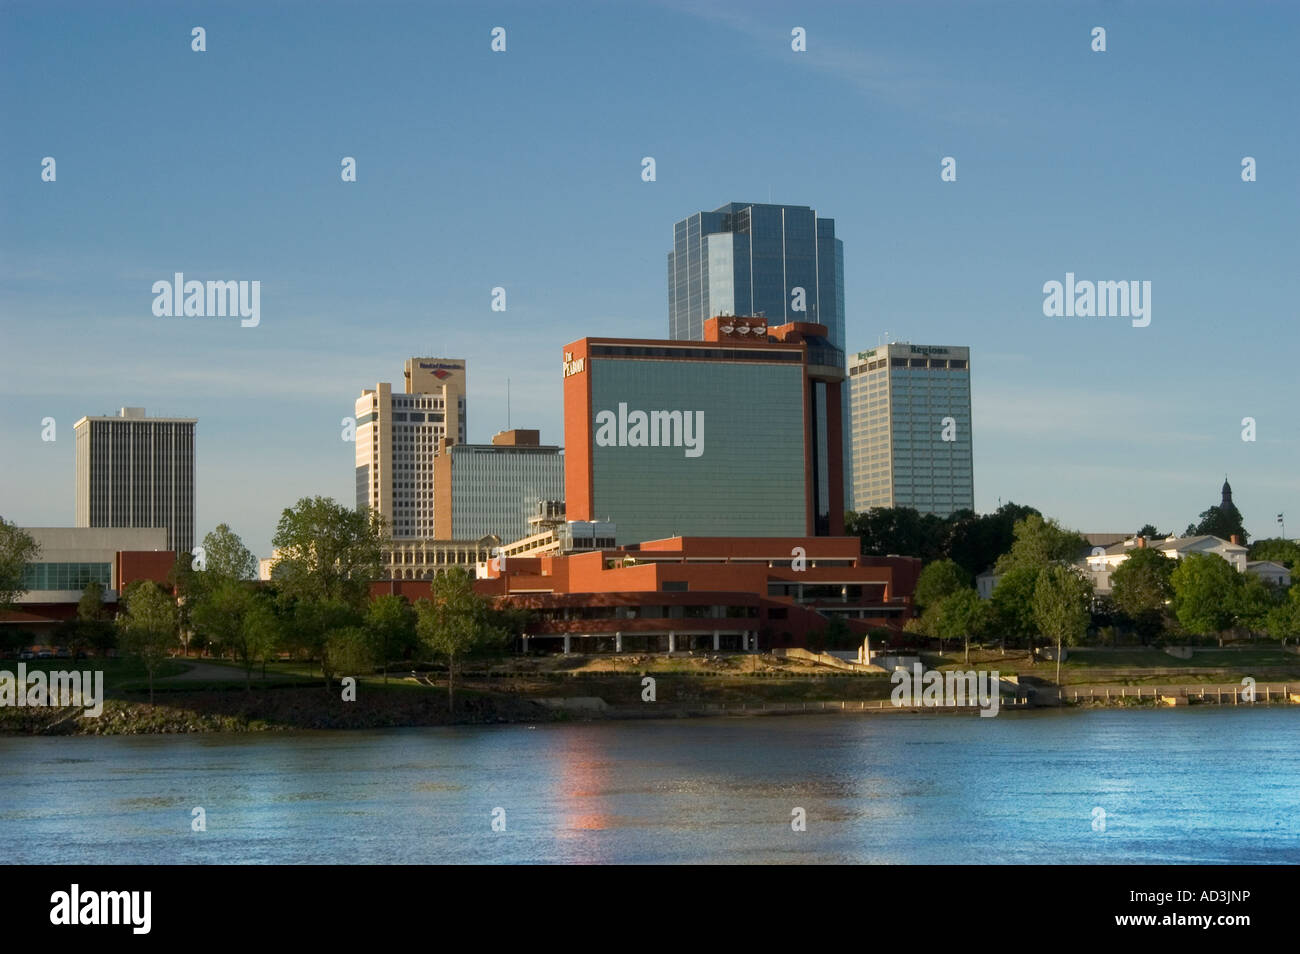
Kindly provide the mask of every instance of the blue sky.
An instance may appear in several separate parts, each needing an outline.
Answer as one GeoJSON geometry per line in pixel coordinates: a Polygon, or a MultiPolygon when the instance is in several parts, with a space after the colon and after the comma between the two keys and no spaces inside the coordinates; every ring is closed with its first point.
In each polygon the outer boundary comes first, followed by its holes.
{"type": "Polygon", "coordinates": [[[734,200],[805,204],[834,219],[845,246],[847,325],[851,350],[893,340],[972,346],[976,508],[1027,502],[1081,530],[1182,529],[1216,499],[1225,472],[1253,535],[1276,535],[1279,510],[1300,529],[1300,312],[1296,111],[1300,9],[1292,4],[1094,3],[677,3],[382,4],[6,3],[0,6],[0,368],[0,515],[30,526],[73,523],[73,421],[128,405],[198,419],[198,532],[225,520],[264,556],[281,509],[312,493],[353,501],[353,449],[339,428],[361,388],[399,379],[406,356],[437,355],[468,360],[470,440],[484,441],[506,425],[506,378],[511,379],[512,422],[561,443],[561,346],[586,334],[667,335],[665,260],[674,220],[734,200]],[[261,280],[261,324],[153,316],[151,284],[179,270],[191,278],[261,280]],[[1153,321],[1044,317],[1042,285],[1070,271],[1082,279],[1151,281],[1153,321]],[[358,182],[340,181],[341,157],[357,158],[358,182]],[[958,181],[940,182],[941,157],[956,157],[958,181]],[[1257,158],[1258,182],[1241,182],[1242,156],[1257,158]],[[190,50],[191,27],[207,29],[207,53],[190,50]],[[489,50],[492,27],[506,27],[507,52],[489,50]],[[1092,27],[1107,28],[1107,52],[1090,51],[1092,27]],[[57,182],[40,181],[43,156],[56,157],[57,182]],[[641,181],[641,157],[656,158],[657,182],[641,181]],[[507,311],[490,310],[492,287],[507,288],[507,311]],[[807,29],[807,53],[790,50],[794,26],[807,29]],[[42,418],[57,419],[57,441],[41,442],[42,418]],[[1241,441],[1242,418],[1256,418],[1257,441],[1241,441]]]}

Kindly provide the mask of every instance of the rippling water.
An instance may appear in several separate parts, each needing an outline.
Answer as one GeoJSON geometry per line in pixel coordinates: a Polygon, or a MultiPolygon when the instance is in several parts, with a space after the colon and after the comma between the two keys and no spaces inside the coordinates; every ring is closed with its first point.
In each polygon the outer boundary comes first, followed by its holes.
{"type": "Polygon", "coordinates": [[[1034,863],[1300,862],[1300,709],[1198,709],[1004,714],[992,719],[940,715],[834,716],[406,729],[359,732],[136,737],[0,738],[0,829],[9,862],[98,863],[746,862],[1034,863]],[[206,810],[207,832],[191,832],[191,809],[206,810]],[[791,831],[794,808],[806,809],[807,831],[791,831]],[[492,811],[504,808],[506,831],[492,831],[492,811]],[[1095,807],[1105,810],[1105,831],[1094,830],[1095,807]]]}

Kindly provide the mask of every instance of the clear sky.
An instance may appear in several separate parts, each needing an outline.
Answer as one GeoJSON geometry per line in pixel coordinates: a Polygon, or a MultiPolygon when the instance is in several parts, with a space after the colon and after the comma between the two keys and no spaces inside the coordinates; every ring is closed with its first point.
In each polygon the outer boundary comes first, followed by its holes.
{"type": "Polygon", "coordinates": [[[1289,3],[639,3],[125,3],[0,3],[0,394],[0,514],[27,526],[73,524],[74,420],[127,405],[198,420],[198,535],[224,520],[265,556],[280,510],[307,494],[353,502],[353,447],[340,433],[361,388],[400,378],[409,355],[465,358],[469,368],[469,440],[484,441],[506,425],[506,378],[511,380],[513,426],[541,428],[543,441],[562,443],[561,346],[584,335],[667,336],[666,257],[675,220],[732,201],[807,204],[834,221],[845,246],[847,330],[852,351],[891,339],[972,347],[976,506],[983,511],[1014,499],[1084,530],[1182,529],[1217,498],[1226,473],[1252,535],[1275,536],[1278,511],[1300,532],[1300,312],[1298,134],[1300,5],[1289,3]],[[262,321],[154,317],[152,284],[179,271],[195,279],[260,280],[262,321]],[[1151,320],[1044,317],[1042,285],[1070,272],[1080,279],[1151,281],[1151,320]],[[357,158],[357,183],[340,181],[341,157],[357,158]],[[942,157],[957,159],[957,182],[940,181],[942,157]],[[490,310],[492,287],[507,289],[507,311],[490,310]],[[1256,158],[1258,181],[1242,182],[1242,157],[1256,158]],[[192,27],[205,27],[207,52],[191,51],[192,27]],[[643,156],[656,158],[657,181],[641,181],[643,156]],[[56,418],[57,441],[41,441],[42,418],[56,418]],[[1091,51],[1093,27],[1106,28],[1106,53],[1091,51]],[[44,156],[56,158],[57,181],[40,180],[44,156]],[[506,28],[506,53],[490,51],[495,26],[506,28]],[[807,52],[791,50],[792,28],[806,29],[807,52]],[[1257,440],[1242,441],[1242,418],[1256,419],[1257,440]]]}

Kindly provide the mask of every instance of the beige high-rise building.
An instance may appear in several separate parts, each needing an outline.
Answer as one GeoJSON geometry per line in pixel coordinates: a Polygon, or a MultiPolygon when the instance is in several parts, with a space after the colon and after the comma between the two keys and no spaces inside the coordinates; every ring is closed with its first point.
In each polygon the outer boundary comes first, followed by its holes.
{"type": "Polygon", "coordinates": [[[144,408],[121,408],[117,416],[82,417],[74,424],[76,453],[75,526],[83,528],[167,528],[167,548],[179,553],[193,550],[195,533],[194,465],[196,419],[147,418],[144,408]]]}
{"type": "Polygon", "coordinates": [[[378,383],[375,389],[364,389],[355,404],[356,428],[356,508],[368,507],[382,515],[394,540],[436,538],[440,532],[435,526],[435,498],[434,463],[443,437],[463,444],[466,440],[466,365],[464,360],[416,357],[404,362],[404,391],[395,393],[390,383],[378,383]]]}
{"type": "Polygon", "coordinates": [[[971,417],[970,348],[962,346],[926,346],[897,341],[861,352],[848,359],[852,421],[852,508],[859,513],[877,507],[906,507],[941,516],[974,507],[971,417]]]}

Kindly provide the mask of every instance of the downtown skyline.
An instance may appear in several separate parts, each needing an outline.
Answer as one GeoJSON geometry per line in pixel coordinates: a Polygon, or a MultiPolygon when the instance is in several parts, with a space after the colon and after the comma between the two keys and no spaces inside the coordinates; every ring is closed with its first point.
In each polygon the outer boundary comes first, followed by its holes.
{"type": "Polygon", "coordinates": [[[562,344],[586,335],[661,338],[667,321],[663,262],[676,220],[732,201],[806,205],[832,220],[843,244],[847,353],[894,341],[945,341],[971,347],[976,510],[1014,499],[1080,530],[1181,529],[1213,502],[1226,472],[1252,537],[1278,536],[1277,512],[1300,521],[1300,437],[1295,420],[1297,198],[1285,166],[1298,137],[1283,108],[1297,13],[1269,7],[1246,23],[1211,7],[1190,7],[1185,31],[1155,30],[1161,12],[1092,5],[985,21],[979,12],[939,4],[951,29],[925,33],[923,11],[714,7],[700,15],[670,4],[550,13],[517,5],[481,15],[439,7],[347,29],[347,8],[327,5],[308,23],[294,11],[231,7],[210,14],[78,7],[50,21],[16,3],[0,43],[8,87],[0,155],[9,187],[0,201],[0,338],[7,361],[0,437],[12,462],[0,476],[0,514],[25,526],[72,526],[75,420],[140,405],[152,414],[196,418],[196,536],[225,521],[264,556],[281,509],[314,494],[352,501],[354,447],[339,437],[358,393],[412,354],[463,357],[471,374],[468,441],[482,443],[509,426],[541,429],[542,443],[562,443],[562,344]],[[1045,318],[1043,285],[1072,273],[1086,279],[1151,281],[1149,327],[1116,318],[1045,318]],[[198,280],[261,281],[260,321],[155,317],[153,284],[179,272],[198,280]],[[714,77],[707,97],[658,68],[667,57],[701,60],[732,49],[744,65],[714,77]],[[775,131],[760,149],[716,132],[712,99],[729,102],[738,125],[775,131]],[[31,64],[65,57],[76,75],[35,71],[31,64]],[[208,51],[190,51],[189,29],[199,22],[208,30],[208,51]],[[1087,49],[1093,24],[1109,29],[1107,53],[1087,49]],[[807,28],[808,52],[790,51],[790,27],[807,28]],[[1240,181],[1241,157],[1258,159],[1259,181],[1240,181]],[[507,52],[490,52],[490,29],[507,27],[507,52]],[[40,181],[40,157],[58,159],[57,181],[40,181]],[[340,159],[357,157],[357,182],[340,181],[340,159]],[[940,181],[942,157],[957,158],[957,182],[940,181]],[[656,181],[642,181],[644,156],[656,158],[656,181]],[[41,441],[44,418],[57,421],[57,440],[41,441]],[[1241,441],[1245,417],[1257,421],[1256,441],[1241,441]],[[491,309],[495,287],[506,289],[505,311],[491,309]]]}

